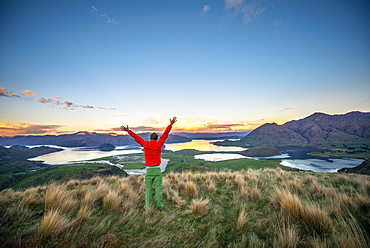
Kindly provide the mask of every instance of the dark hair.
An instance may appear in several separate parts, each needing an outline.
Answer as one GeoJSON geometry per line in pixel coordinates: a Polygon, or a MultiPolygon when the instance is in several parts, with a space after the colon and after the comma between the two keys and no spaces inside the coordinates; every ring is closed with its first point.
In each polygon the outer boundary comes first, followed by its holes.
{"type": "Polygon", "coordinates": [[[154,132],[150,135],[150,139],[154,139],[157,140],[158,138],[158,134],[154,132]]]}

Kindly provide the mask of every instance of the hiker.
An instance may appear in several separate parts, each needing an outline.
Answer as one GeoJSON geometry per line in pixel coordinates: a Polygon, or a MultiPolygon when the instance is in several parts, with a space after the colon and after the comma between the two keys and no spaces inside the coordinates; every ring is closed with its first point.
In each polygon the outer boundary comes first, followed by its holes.
{"type": "Polygon", "coordinates": [[[162,200],[162,177],[160,165],[161,163],[161,155],[162,147],[170,132],[173,124],[177,121],[177,117],[173,117],[170,121],[170,126],[169,124],[162,135],[158,141],[158,134],[154,132],[150,135],[150,141],[146,141],[131,130],[129,130],[129,127],[121,126],[121,130],[128,132],[128,134],[134,138],[136,142],[140,144],[144,149],[144,154],[146,166],[145,183],[146,189],[145,200],[145,204],[144,209],[149,209],[152,204],[152,187],[153,181],[155,186],[155,199],[157,208],[161,211],[164,207],[162,200]]]}

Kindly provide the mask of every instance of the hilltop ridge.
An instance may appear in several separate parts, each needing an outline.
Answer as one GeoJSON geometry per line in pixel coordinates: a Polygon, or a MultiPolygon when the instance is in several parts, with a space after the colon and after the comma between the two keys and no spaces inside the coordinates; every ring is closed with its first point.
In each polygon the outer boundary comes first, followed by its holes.
{"type": "Polygon", "coordinates": [[[293,146],[326,144],[339,143],[355,143],[370,144],[370,113],[355,111],[340,115],[331,115],[318,112],[302,119],[290,121],[282,125],[279,125],[275,123],[267,123],[259,127],[240,140],[244,145],[257,146],[263,145],[272,146],[284,146],[293,145],[293,146]]]}

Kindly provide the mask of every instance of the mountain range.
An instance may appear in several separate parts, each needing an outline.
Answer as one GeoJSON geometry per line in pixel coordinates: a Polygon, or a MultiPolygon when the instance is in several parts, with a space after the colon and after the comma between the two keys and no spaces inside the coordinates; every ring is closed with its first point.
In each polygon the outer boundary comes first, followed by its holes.
{"type": "MultiPolygon", "coordinates": [[[[137,145],[133,138],[128,135],[119,135],[112,133],[81,132],[78,132],[73,134],[54,135],[34,136],[24,136],[4,137],[0,137],[0,145],[4,146],[19,145],[55,145],[65,147],[90,147],[99,146],[105,143],[108,143],[116,146],[131,145],[137,145]]],[[[179,143],[191,141],[191,139],[180,135],[170,134],[166,142],[167,143],[179,143]]],[[[141,133],[140,136],[148,141],[150,133],[141,133]]]]}
{"type": "Polygon", "coordinates": [[[356,111],[341,115],[331,115],[323,113],[315,113],[303,119],[290,121],[282,125],[279,125],[275,123],[267,123],[257,128],[240,140],[243,145],[250,146],[259,146],[263,145],[272,146],[294,146],[317,145],[340,143],[353,143],[370,144],[370,112],[360,112],[356,111]]]}

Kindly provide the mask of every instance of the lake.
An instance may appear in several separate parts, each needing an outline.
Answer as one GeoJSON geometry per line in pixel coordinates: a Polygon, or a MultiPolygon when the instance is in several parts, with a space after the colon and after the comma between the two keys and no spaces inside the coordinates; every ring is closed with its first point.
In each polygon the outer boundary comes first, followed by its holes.
{"type": "MultiPolygon", "coordinates": [[[[234,159],[252,159],[283,160],[280,164],[289,167],[305,170],[310,170],[316,172],[335,172],[339,169],[347,167],[349,168],[354,167],[362,163],[364,160],[360,159],[338,158],[323,158],[317,157],[307,154],[307,153],[315,151],[321,151],[321,149],[300,147],[281,147],[286,153],[277,156],[263,157],[248,157],[235,153],[229,153],[246,150],[246,148],[236,147],[225,147],[213,145],[212,142],[219,141],[221,140],[192,140],[191,142],[168,144],[164,145],[166,150],[176,151],[184,149],[195,149],[201,151],[214,151],[219,152],[214,154],[204,154],[196,155],[195,158],[199,159],[203,159],[207,161],[220,161],[234,159]]],[[[100,150],[85,147],[71,148],[59,147],[64,149],[64,151],[43,155],[29,160],[34,160],[43,161],[48,164],[56,165],[61,164],[67,164],[89,160],[98,158],[111,156],[137,153],[141,153],[142,151],[141,147],[129,146],[117,146],[115,150],[111,151],[98,151],[100,150]]],[[[50,146],[54,148],[58,146],[50,146]]],[[[134,170],[132,173],[135,174],[134,170]]]]}

